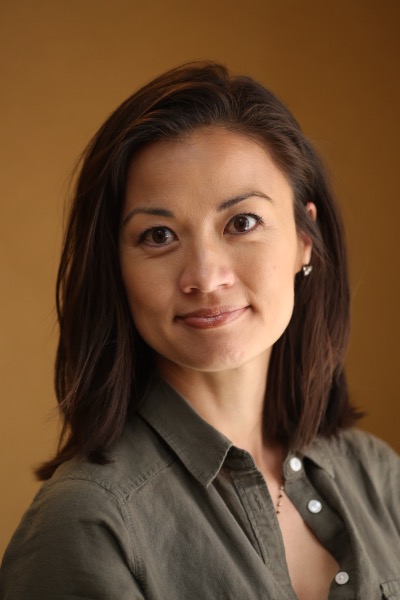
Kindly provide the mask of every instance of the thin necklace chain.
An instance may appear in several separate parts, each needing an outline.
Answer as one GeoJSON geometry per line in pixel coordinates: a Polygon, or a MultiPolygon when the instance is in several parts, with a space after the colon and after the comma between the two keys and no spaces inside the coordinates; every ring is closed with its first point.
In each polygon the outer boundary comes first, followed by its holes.
{"type": "Polygon", "coordinates": [[[278,516],[281,512],[281,510],[284,494],[285,491],[284,484],[283,482],[280,486],[279,491],[277,504],[276,509],[276,513],[278,516]]]}

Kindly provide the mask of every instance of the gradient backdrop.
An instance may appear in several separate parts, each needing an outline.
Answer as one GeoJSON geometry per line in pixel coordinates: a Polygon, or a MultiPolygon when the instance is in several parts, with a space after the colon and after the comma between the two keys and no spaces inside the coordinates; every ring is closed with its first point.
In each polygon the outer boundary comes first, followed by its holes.
{"type": "Polygon", "coordinates": [[[399,183],[400,167],[399,2],[384,0],[341,0],[324,2],[307,0],[141,0],[2,0],[0,4],[1,124],[1,214],[0,225],[1,260],[0,435],[0,554],[37,488],[31,469],[54,450],[59,425],[51,416],[55,405],[52,374],[56,335],[53,292],[61,237],[64,201],[67,196],[69,176],[79,153],[110,111],[147,80],[170,67],[189,60],[207,58],[223,61],[236,72],[245,72],[259,79],[284,99],[321,152],[331,170],[343,208],[349,238],[353,292],[353,326],[348,365],[353,401],[369,413],[361,425],[400,450],[399,335],[400,277],[399,268],[400,220],[399,183]]]}

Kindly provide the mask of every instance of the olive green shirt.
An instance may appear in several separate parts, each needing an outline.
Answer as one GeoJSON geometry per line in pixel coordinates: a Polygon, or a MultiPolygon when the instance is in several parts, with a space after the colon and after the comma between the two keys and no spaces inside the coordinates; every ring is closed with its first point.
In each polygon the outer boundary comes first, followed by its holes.
{"type": "MultiPolygon", "coordinates": [[[[201,600],[205,599],[270,600],[295,600],[286,564],[284,548],[275,509],[276,499],[271,499],[263,477],[250,454],[238,448],[208,424],[168,384],[156,379],[143,402],[138,415],[131,419],[112,454],[112,463],[102,466],[78,460],[64,464],[40,490],[17,530],[4,557],[0,582],[0,600],[201,600]]],[[[331,584],[329,600],[356,600],[400,599],[400,459],[382,442],[362,432],[347,431],[330,440],[317,440],[305,453],[289,454],[284,464],[285,491],[315,534],[340,565],[340,571],[331,584]]]]}

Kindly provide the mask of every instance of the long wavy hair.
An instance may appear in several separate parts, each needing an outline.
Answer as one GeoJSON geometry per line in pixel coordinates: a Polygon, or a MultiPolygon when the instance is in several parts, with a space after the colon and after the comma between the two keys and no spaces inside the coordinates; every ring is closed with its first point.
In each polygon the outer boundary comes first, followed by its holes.
{"type": "Polygon", "coordinates": [[[134,94],[112,113],[89,144],[83,156],[65,236],[57,281],[57,310],[60,332],[55,368],[55,386],[63,427],[56,456],[36,470],[39,479],[46,479],[66,460],[79,455],[98,463],[106,463],[108,450],[119,437],[130,412],[135,408],[153,372],[152,352],[136,331],[130,313],[122,281],[118,247],[119,232],[128,168],[138,149],[155,140],[176,139],[198,128],[218,126],[247,136],[262,143],[291,184],[294,195],[294,212],[298,232],[308,235],[313,241],[312,274],[308,277],[296,276],[294,312],[288,327],[273,348],[269,369],[265,406],[265,431],[267,439],[297,447],[307,445],[316,435],[329,436],[354,423],[359,415],[349,402],[344,367],[344,357],[349,331],[349,291],[345,239],[340,215],[320,159],[286,106],[272,93],[249,77],[231,75],[223,65],[212,63],[192,63],[173,69],[155,79],[134,94]],[[319,215],[315,223],[305,209],[306,202],[314,202],[319,215]]]}

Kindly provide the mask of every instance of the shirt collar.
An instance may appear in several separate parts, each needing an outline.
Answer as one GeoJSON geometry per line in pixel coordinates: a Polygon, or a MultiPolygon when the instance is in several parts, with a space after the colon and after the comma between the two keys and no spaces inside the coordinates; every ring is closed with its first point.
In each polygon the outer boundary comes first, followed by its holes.
{"type": "Polygon", "coordinates": [[[325,470],[333,480],[335,477],[335,472],[334,467],[328,448],[329,444],[329,440],[325,438],[316,438],[304,452],[303,456],[311,460],[321,468],[325,470]]]}
{"type": "MultiPolygon", "coordinates": [[[[139,413],[148,423],[165,441],[185,465],[190,472],[203,486],[208,487],[218,474],[230,449],[234,447],[232,442],[203,419],[179,393],[160,377],[156,376],[151,383],[147,392],[139,408],[139,413]]],[[[290,474],[289,464],[291,457],[296,456],[301,459],[308,458],[328,473],[331,478],[335,477],[333,464],[327,449],[327,440],[318,438],[303,451],[289,453],[284,464],[284,473],[290,474]]]]}
{"type": "Polygon", "coordinates": [[[227,454],[232,444],[227,438],[204,420],[176,390],[157,376],[151,383],[148,391],[140,405],[138,412],[148,423],[160,435],[176,454],[195,478],[204,486],[208,487],[220,471],[227,454]]]}

